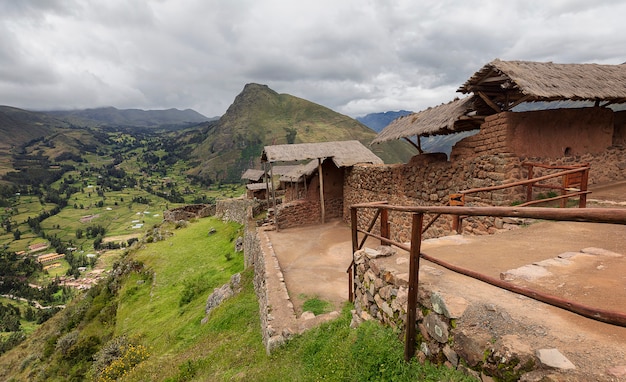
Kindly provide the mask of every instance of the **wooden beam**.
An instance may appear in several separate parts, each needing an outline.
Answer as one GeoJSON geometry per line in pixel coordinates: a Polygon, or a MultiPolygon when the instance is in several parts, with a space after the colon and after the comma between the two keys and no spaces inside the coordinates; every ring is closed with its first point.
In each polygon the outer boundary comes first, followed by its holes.
{"type": "Polygon", "coordinates": [[[527,100],[532,97],[529,95],[525,95],[519,99],[508,106],[509,110],[522,103],[527,101],[527,100]]]}
{"type": "Polygon", "coordinates": [[[321,221],[323,225],[325,222],[325,212],[324,191],[323,177],[322,166],[322,159],[318,157],[318,170],[319,182],[320,192],[321,214],[321,221]]]}
{"type": "MultiPolygon", "coordinates": [[[[418,150],[419,154],[422,154],[423,152],[421,148],[421,144],[417,144],[411,140],[411,139],[407,137],[403,137],[403,139],[409,143],[415,148],[418,150]]],[[[419,138],[419,134],[418,137],[418,142],[420,142],[419,138]]]]}
{"type": "Polygon", "coordinates": [[[483,101],[490,107],[495,111],[499,113],[502,112],[502,109],[496,104],[486,95],[482,92],[479,91],[478,94],[483,101]]]}
{"type": "Polygon", "coordinates": [[[492,77],[487,77],[483,79],[478,83],[480,84],[494,82],[504,81],[509,79],[509,77],[504,75],[500,75],[502,76],[492,77]]]}

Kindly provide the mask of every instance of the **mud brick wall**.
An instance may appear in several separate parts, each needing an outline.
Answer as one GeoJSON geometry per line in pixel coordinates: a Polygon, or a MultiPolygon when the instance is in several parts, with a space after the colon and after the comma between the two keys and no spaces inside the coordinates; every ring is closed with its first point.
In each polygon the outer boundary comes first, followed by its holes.
{"type": "Polygon", "coordinates": [[[307,225],[318,224],[321,222],[321,218],[320,205],[319,201],[304,199],[297,200],[277,206],[276,212],[278,229],[283,229],[287,228],[307,225]]]}

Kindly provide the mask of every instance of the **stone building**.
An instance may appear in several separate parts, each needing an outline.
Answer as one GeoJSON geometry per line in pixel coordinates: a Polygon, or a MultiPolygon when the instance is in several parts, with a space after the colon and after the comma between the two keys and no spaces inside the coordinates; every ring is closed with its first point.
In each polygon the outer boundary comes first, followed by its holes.
{"type": "MultiPolygon", "coordinates": [[[[539,163],[550,166],[590,165],[588,184],[596,184],[626,179],[626,112],[619,108],[626,100],[626,65],[563,64],[494,60],[475,73],[458,91],[470,96],[395,120],[380,133],[373,143],[396,139],[410,140],[419,152],[408,164],[373,167],[355,166],[346,172],[344,187],[344,219],[349,220],[349,206],[358,203],[383,200],[396,205],[439,205],[448,203],[450,194],[465,190],[511,183],[527,178],[528,170],[524,163],[539,163]],[[453,147],[449,159],[443,153],[424,153],[420,146],[420,137],[471,131],[478,132],[461,140],[453,147]]],[[[524,199],[525,186],[497,191],[478,193],[467,200],[469,205],[510,205],[524,199]]],[[[406,217],[392,216],[390,218],[391,230],[397,240],[407,240],[410,228],[406,217]]],[[[494,229],[490,221],[474,220],[465,226],[466,232],[487,233],[494,229]]],[[[449,220],[442,220],[427,235],[440,236],[450,232],[449,220]]],[[[358,221],[363,229],[369,217],[363,215],[358,221]]]]}
{"type": "Polygon", "coordinates": [[[343,214],[345,171],[356,164],[382,165],[383,161],[358,141],[343,141],[337,142],[309,143],[265,146],[262,156],[262,161],[269,163],[271,174],[275,163],[280,162],[308,162],[303,166],[293,167],[291,171],[282,177],[285,196],[285,202],[275,208],[275,221],[278,229],[302,225],[320,223],[332,218],[341,218],[343,214]]]}

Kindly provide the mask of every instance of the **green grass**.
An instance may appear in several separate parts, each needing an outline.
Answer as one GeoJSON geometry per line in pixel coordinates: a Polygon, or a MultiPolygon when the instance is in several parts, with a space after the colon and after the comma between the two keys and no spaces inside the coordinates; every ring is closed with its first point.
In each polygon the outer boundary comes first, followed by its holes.
{"type": "Polygon", "coordinates": [[[330,302],[319,299],[317,296],[311,297],[304,294],[300,294],[298,298],[305,300],[302,306],[302,311],[304,312],[309,311],[315,314],[316,316],[321,314],[330,312],[332,309],[332,305],[330,302]]]}

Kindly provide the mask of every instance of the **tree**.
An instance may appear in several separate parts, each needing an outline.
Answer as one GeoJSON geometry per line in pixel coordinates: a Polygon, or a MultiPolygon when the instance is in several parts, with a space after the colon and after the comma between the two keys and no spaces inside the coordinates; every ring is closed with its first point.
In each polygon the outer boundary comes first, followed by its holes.
{"type": "Polygon", "coordinates": [[[14,238],[16,241],[21,239],[21,234],[20,230],[16,228],[16,230],[12,233],[14,234],[14,238]]]}

